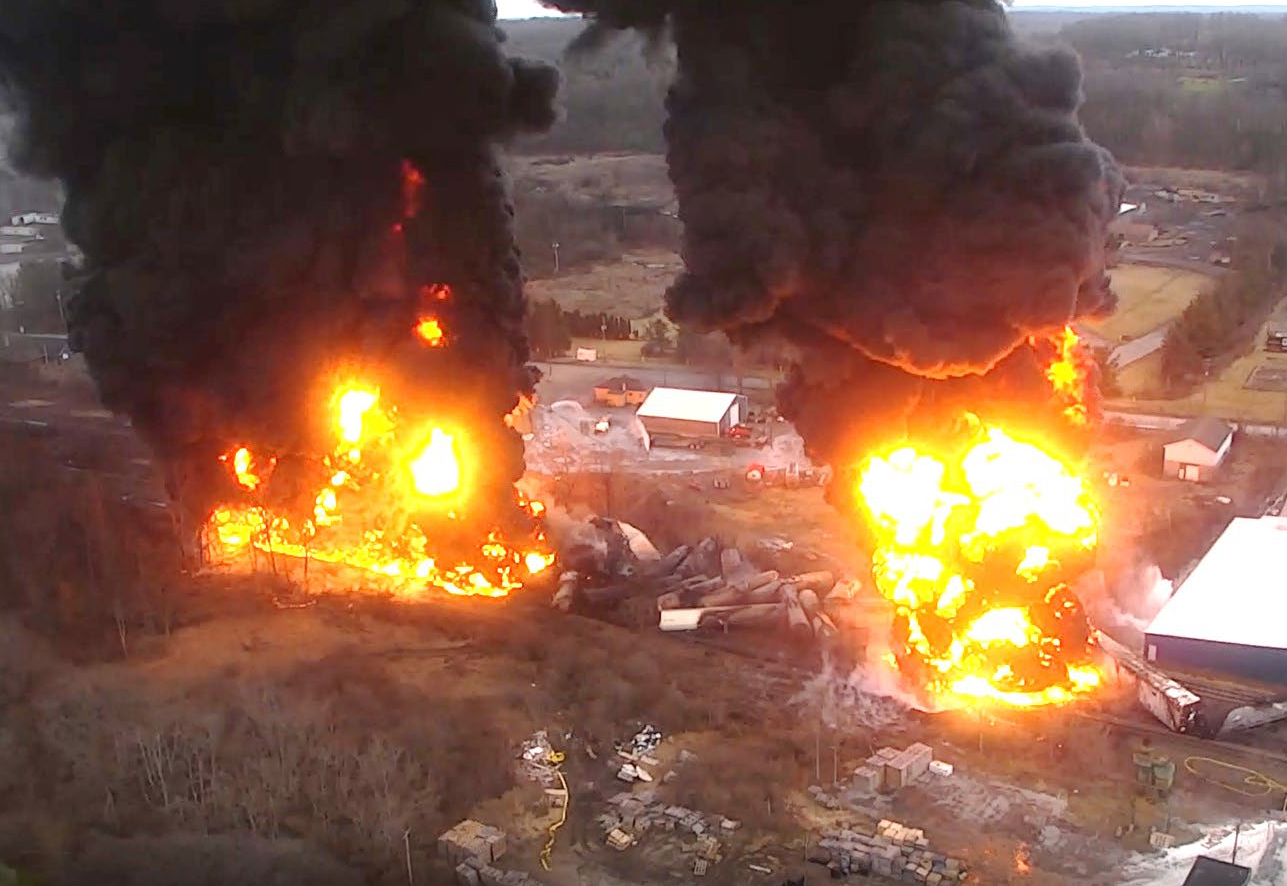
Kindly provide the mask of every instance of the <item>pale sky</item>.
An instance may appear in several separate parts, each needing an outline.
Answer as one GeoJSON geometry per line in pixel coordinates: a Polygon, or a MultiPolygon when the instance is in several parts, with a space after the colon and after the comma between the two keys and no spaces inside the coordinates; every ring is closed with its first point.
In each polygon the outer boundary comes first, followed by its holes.
{"type": "MultiPolygon", "coordinates": [[[[1136,7],[1157,6],[1178,7],[1191,6],[1210,7],[1274,6],[1287,8],[1287,0],[1249,0],[1245,3],[1221,2],[1217,0],[1016,0],[1014,7],[1018,9],[1047,7],[1078,8],[1101,7],[1136,7]]],[[[501,19],[509,19],[556,15],[560,14],[542,6],[537,0],[497,0],[501,19]]]]}

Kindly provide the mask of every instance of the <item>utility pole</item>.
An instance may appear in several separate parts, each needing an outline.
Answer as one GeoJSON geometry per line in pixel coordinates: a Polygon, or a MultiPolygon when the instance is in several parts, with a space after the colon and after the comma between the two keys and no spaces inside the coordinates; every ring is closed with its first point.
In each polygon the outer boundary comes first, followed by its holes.
{"type": "Polygon", "coordinates": [[[820,721],[815,725],[815,784],[821,784],[820,769],[820,730],[821,726],[820,721]]]}

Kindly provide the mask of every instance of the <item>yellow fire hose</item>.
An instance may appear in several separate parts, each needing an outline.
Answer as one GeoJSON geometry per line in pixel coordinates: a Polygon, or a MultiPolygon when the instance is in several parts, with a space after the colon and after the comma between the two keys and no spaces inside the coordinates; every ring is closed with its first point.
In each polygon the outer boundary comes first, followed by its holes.
{"type": "Polygon", "coordinates": [[[1255,770],[1208,757],[1190,756],[1184,762],[1184,767],[1190,773],[1206,781],[1244,796],[1253,797],[1265,796],[1276,790],[1285,791],[1283,810],[1287,812],[1287,786],[1255,770]],[[1223,780],[1198,770],[1205,767],[1227,771],[1230,778],[1239,776],[1240,780],[1236,782],[1223,780]]]}
{"type": "Polygon", "coordinates": [[[547,758],[560,782],[563,793],[563,802],[560,808],[560,818],[548,827],[548,839],[541,852],[540,861],[544,870],[550,870],[550,859],[555,843],[557,832],[566,822],[570,796],[565,776],[561,770],[561,765],[565,758],[564,752],[551,751],[547,758]]]}

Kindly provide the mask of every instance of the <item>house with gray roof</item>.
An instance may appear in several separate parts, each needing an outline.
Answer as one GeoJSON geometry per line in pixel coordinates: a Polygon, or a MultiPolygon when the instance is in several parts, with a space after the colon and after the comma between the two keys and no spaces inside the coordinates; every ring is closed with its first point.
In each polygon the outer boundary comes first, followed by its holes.
{"type": "Polygon", "coordinates": [[[1227,456],[1231,446],[1234,431],[1231,425],[1217,418],[1206,416],[1186,421],[1177,428],[1163,446],[1163,476],[1195,482],[1207,482],[1213,477],[1227,456]]]}

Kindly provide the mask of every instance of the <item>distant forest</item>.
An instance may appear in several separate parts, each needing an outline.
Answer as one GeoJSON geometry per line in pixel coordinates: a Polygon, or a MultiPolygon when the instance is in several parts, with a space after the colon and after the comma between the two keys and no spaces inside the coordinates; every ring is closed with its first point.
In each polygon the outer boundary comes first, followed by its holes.
{"type": "Polygon", "coordinates": [[[633,33],[624,34],[593,51],[569,59],[564,52],[583,27],[579,20],[538,19],[505,23],[511,53],[558,65],[563,75],[559,99],[564,111],[561,121],[547,133],[523,139],[517,147],[521,151],[533,153],[642,152],[657,153],[665,150],[662,128],[665,95],[675,69],[672,46],[651,47],[633,33]]]}
{"type": "MultiPolygon", "coordinates": [[[[1057,27],[1042,27],[1044,14],[1016,15],[1016,29],[1035,40],[1057,40],[1073,46],[1084,58],[1086,102],[1081,116],[1091,136],[1129,164],[1244,170],[1264,173],[1281,182],[1287,174],[1287,17],[1240,14],[1143,14],[1050,18],[1057,27]]],[[[568,60],[562,51],[582,27],[576,20],[539,20],[506,24],[512,51],[559,64],[564,73],[563,118],[549,133],[522,141],[517,150],[532,153],[568,153],[663,150],[664,92],[674,69],[670,47],[648,47],[638,38],[628,34],[589,55],[568,60]]]]}
{"type": "Polygon", "coordinates": [[[1281,185],[1287,165],[1287,18],[1236,14],[1155,14],[1088,18],[1065,26],[1059,35],[1082,54],[1086,71],[1086,102],[1081,116],[1090,134],[1128,164],[1231,169],[1262,172],[1281,185]]]}

